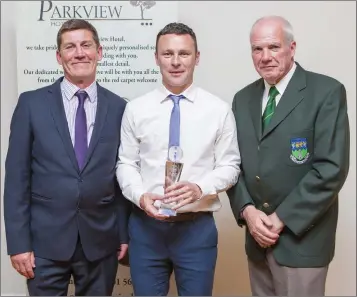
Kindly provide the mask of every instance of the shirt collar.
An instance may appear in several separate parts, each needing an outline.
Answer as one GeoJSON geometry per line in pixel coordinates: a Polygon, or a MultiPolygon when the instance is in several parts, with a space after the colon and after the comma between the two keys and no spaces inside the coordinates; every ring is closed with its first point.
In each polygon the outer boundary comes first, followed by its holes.
{"type": "MultiPolygon", "coordinates": [[[[295,61],[292,67],[288,73],[278,82],[275,86],[279,92],[280,95],[282,95],[285,91],[288,85],[288,84],[292,77],[297,67],[295,61]]],[[[270,89],[271,85],[269,84],[264,80],[265,87],[268,91],[270,89]]]]}
{"type": "MultiPolygon", "coordinates": [[[[190,86],[181,93],[179,94],[175,94],[176,96],[182,95],[188,100],[192,102],[194,102],[195,97],[197,89],[197,87],[192,83],[190,86]]],[[[167,100],[171,100],[168,96],[172,94],[173,94],[173,93],[168,90],[164,85],[161,85],[158,89],[158,90],[160,94],[160,101],[161,103],[167,100]]]]}
{"type": "MultiPolygon", "coordinates": [[[[80,88],[74,84],[69,81],[68,79],[64,78],[62,82],[63,91],[67,100],[71,100],[74,98],[75,94],[80,88]]],[[[83,90],[87,92],[88,96],[88,100],[92,103],[96,102],[97,98],[97,85],[95,80],[93,83],[83,90]]]]}

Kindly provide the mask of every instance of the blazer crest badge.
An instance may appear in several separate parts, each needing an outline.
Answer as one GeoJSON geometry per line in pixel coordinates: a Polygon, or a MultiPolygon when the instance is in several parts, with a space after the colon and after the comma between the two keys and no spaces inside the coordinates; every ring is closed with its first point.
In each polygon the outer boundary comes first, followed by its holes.
{"type": "Polygon", "coordinates": [[[301,164],[305,163],[308,159],[310,155],[310,154],[308,150],[307,139],[305,138],[294,138],[290,140],[291,148],[291,153],[290,158],[294,163],[301,164]]]}

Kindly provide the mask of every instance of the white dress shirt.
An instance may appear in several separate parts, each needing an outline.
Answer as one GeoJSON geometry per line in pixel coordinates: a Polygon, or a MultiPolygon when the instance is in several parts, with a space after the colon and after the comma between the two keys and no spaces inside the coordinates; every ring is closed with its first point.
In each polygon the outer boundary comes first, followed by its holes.
{"type": "MultiPolygon", "coordinates": [[[[75,94],[80,88],[67,80],[65,77],[61,83],[61,88],[63,103],[69,130],[72,143],[74,146],[75,132],[75,124],[76,114],[78,106],[78,100],[75,94]]],[[[84,108],[86,113],[87,131],[87,142],[89,147],[90,140],[93,130],[95,120],[97,105],[97,85],[95,80],[91,85],[84,89],[83,90],[87,92],[88,96],[84,103],[84,108]]]]}
{"type": "MultiPolygon", "coordinates": [[[[292,68],[290,70],[275,86],[279,92],[275,99],[276,103],[276,107],[277,106],[291,79],[296,69],[296,64],[294,63],[292,68]]],[[[272,85],[268,84],[264,79],[265,89],[263,94],[262,109],[262,116],[263,114],[268,101],[269,90],[271,86],[272,85]]]]}
{"type": "MultiPolygon", "coordinates": [[[[192,85],[182,93],[186,98],[180,100],[180,146],[183,151],[183,156],[181,160],[184,164],[180,180],[195,183],[201,188],[203,194],[200,199],[177,210],[177,212],[216,211],[220,209],[221,203],[218,197],[218,193],[227,189],[236,183],[239,176],[240,154],[238,146],[235,120],[232,111],[228,104],[219,98],[198,87],[192,85]]],[[[116,174],[121,188],[125,197],[140,207],[140,196],[146,192],[164,195],[165,165],[168,154],[169,133],[170,117],[174,102],[167,96],[171,93],[162,86],[128,103],[122,119],[121,142],[116,174]]]]}

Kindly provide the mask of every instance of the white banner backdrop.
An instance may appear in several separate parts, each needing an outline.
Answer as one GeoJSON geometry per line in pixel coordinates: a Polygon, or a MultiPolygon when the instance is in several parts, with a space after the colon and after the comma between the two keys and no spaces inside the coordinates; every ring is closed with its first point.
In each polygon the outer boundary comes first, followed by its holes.
{"type": "MultiPolygon", "coordinates": [[[[103,58],[100,62],[97,69],[97,79],[100,84],[117,94],[130,100],[151,90],[159,84],[161,80],[159,70],[155,63],[154,54],[157,33],[167,24],[178,20],[178,7],[176,1],[59,1],[36,1],[26,2],[22,1],[17,3],[18,9],[18,17],[16,37],[17,43],[17,61],[18,93],[42,87],[52,83],[63,74],[62,67],[56,62],[56,41],[57,33],[62,23],[71,18],[82,18],[91,22],[97,29],[103,49],[103,58]]],[[[133,295],[129,268],[120,265],[113,294],[114,295],[133,295]]],[[[71,283],[68,294],[74,296],[74,287],[71,283]]]]}
{"type": "Polygon", "coordinates": [[[163,1],[26,1],[17,2],[19,13],[17,27],[17,55],[18,91],[20,92],[44,86],[50,84],[63,74],[61,66],[57,62],[55,57],[57,32],[64,21],[73,18],[82,18],[91,22],[97,29],[103,49],[103,58],[99,63],[97,71],[98,82],[103,86],[124,97],[131,99],[153,89],[160,81],[161,76],[155,62],[154,55],[156,35],[166,24],[177,21],[178,15],[177,1],[163,1]]]}

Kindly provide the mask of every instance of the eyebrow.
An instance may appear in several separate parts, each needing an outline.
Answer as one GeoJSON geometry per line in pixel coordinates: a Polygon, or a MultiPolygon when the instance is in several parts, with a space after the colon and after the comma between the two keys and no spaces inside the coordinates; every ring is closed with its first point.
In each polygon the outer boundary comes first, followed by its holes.
{"type": "MultiPolygon", "coordinates": [[[[192,50],[186,49],[182,49],[177,52],[181,53],[192,53],[192,50]]],[[[162,53],[172,53],[175,51],[171,49],[165,49],[167,50],[163,50],[162,53]]]]}
{"type": "Polygon", "coordinates": [[[266,44],[262,45],[254,44],[251,46],[252,49],[257,48],[267,47],[274,46],[281,46],[281,43],[277,42],[274,42],[266,44]]]}
{"type": "MultiPolygon", "coordinates": [[[[84,40],[80,42],[80,44],[89,43],[87,42],[92,43],[94,42],[91,40],[84,40]]],[[[75,44],[77,42],[71,42],[73,41],[69,42],[64,42],[63,45],[75,44]]]]}

